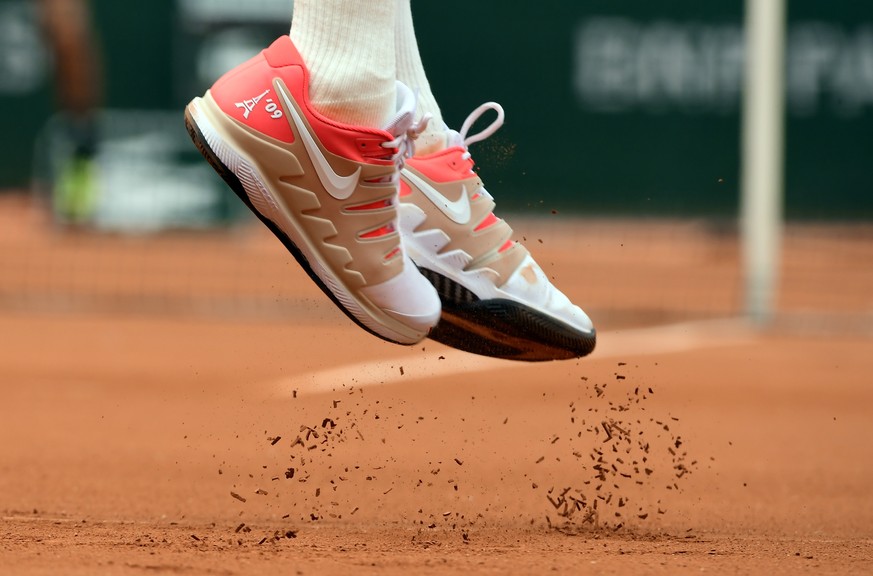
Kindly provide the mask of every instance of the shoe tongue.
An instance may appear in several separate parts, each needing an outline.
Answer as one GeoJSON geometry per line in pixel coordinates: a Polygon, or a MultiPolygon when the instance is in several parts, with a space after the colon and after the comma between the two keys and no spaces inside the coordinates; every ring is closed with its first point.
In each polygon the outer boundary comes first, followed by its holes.
{"type": "Polygon", "coordinates": [[[430,128],[433,124],[428,125],[422,122],[419,126],[415,125],[418,100],[417,96],[411,89],[401,82],[396,81],[396,103],[395,114],[388,123],[382,128],[396,138],[409,133],[410,129],[415,127],[417,136],[410,137],[415,141],[414,146],[410,141],[408,153],[429,154],[453,145],[453,132],[459,145],[463,145],[460,135],[444,127],[444,130],[434,130],[430,128]],[[428,126],[422,131],[421,126],[428,126]]]}
{"type": "Polygon", "coordinates": [[[449,128],[446,132],[446,147],[452,147],[459,146],[464,147],[465,145],[460,133],[449,128]]]}
{"type": "Polygon", "coordinates": [[[396,81],[396,103],[395,114],[382,128],[395,137],[405,134],[412,126],[415,120],[416,102],[415,94],[402,82],[396,81]]]}

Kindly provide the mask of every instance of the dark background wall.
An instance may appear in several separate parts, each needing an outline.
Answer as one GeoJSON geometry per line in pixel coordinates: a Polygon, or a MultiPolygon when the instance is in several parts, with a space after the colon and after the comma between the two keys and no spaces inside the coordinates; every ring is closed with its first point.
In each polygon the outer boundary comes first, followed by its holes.
{"type": "MultiPolygon", "coordinates": [[[[566,210],[597,214],[735,216],[738,202],[740,101],[742,78],[742,1],[707,3],[689,0],[653,3],[642,0],[509,1],[505,0],[417,0],[412,3],[423,59],[447,122],[456,129],[472,109],[485,100],[499,101],[508,112],[504,129],[472,149],[488,186],[503,209],[566,210]]],[[[786,211],[793,218],[873,218],[873,184],[867,170],[873,150],[873,3],[790,0],[787,87],[786,211]]],[[[136,3],[93,0],[96,24],[104,51],[107,107],[125,109],[178,110],[222,71],[288,29],[289,1],[157,0],[136,3]]],[[[0,79],[0,117],[2,121],[0,188],[28,186],[34,136],[53,110],[51,64],[39,41],[28,0],[0,0],[0,79]]]]}

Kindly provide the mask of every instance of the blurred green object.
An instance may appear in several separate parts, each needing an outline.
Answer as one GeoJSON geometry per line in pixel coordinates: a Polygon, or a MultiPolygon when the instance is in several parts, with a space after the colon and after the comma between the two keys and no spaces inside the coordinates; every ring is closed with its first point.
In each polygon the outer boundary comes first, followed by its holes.
{"type": "Polygon", "coordinates": [[[63,114],[56,115],[48,121],[37,139],[34,158],[33,189],[48,205],[59,224],[80,226],[104,230],[138,233],[168,229],[198,229],[231,225],[249,217],[249,213],[193,147],[177,111],[137,110],[102,110],[93,117],[93,122],[87,127],[63,114]]]}
{"type": "Polygon", "coordinates": [[[73,155],[65,164],[58,175],[54,185],[52,200],[55,214],[59,221],[68,224],[84,224],[93,218],[99,197],[98,168],[92,156],[88,155],[73,155]]]}

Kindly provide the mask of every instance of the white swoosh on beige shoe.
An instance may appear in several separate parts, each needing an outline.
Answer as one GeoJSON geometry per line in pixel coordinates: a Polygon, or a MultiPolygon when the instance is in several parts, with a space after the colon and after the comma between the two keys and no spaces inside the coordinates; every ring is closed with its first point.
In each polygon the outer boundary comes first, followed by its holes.
{"type": "Polygon", "coordinates": [[[286,110],[291,117],[303,143],[312,160],[318,177],[326,191],[337,200],[344,200],[349,198],[356,188],[361,170],[360,165],[355,172],[348,176],[342,176],[336,173],[326,158],[305,124],[291,98],[287,93],[285,87],[279,82],[278,86],[280,95],[284,102],[286,110]]]}
{"type": "Polygon", "coordinates": [[[466,186],[462,187],[460,198],[452,202],[427,182],[409,170],[403,169],[402,176],[418,189],[451,220],[458,224],[464,225],[470,222],[471,214],[471,208],[466,186]]]}

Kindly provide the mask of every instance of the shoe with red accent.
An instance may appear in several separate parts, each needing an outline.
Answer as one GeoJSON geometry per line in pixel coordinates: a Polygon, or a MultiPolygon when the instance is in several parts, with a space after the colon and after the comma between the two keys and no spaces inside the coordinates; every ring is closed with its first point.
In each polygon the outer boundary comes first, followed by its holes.
{"type": "Polygon", "coordinates": [[[415,96],[403,84],[397,84],[398,100],[395,117],[381,130],[335,122],[314,111],[308,96],[309,74],[290,38],[283,36],[254,58],[225,74],[202,96],[190,101],[185,112],[187,130],[198,149],[241,199],[285,245],[320,288],[358,325],[383,339],[402,344],[413,344],[424,338],[439,319],[440,301],[432,285],[423,277],[405,254],[397,228],[397,193],[400,166],[412,150],[410,141],[421,128],[414,123],[415,96]]]}
{"type": "Polygon", "coordinates": [[[436,153],[410,158],[401,172],[400,223],[404,244],[411,258],[436,288],[442,301],[442,317],[429,337],[452,347],[482,355],[519,360],[536,361],[576,358],[589,354],[595,348],[596,334],[590,318],[551,283],[523,245],[511,239],[512,231],[508,224],[493,214],[495,203],[474,171],[468,145],[491,136],[503,123],[503,110],[497,103],[488,103],[481,106],[467,118],[461,132],[448,131],[448,148],[436,153]],[[497,112],[498,118],[482,132],[468,137],[467,132],[483,113],[490,109],[497,112]]]}

